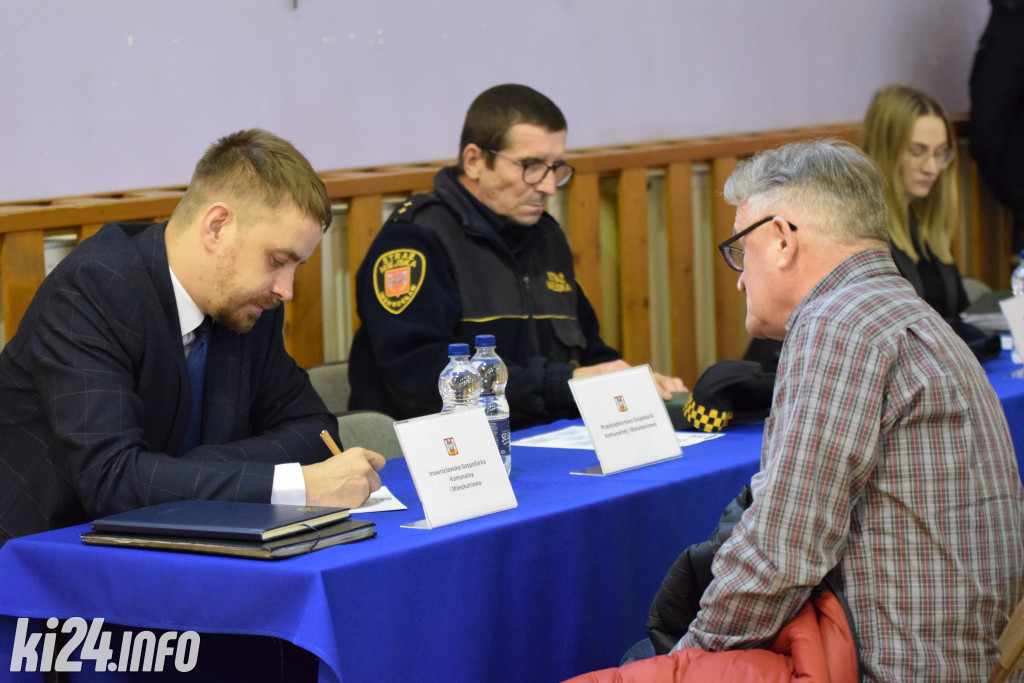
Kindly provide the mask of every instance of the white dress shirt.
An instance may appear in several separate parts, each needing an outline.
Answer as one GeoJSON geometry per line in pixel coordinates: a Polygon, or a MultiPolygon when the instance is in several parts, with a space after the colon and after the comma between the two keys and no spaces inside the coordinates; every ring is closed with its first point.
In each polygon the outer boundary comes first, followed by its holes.
{"type": "MultiPolygon", "coordinates": [[[[306,505],[306,492],[300,463],[276,464],[270,503],[302,505],[306,505]]],[[[195,337],[195,331],[203,321],[205,316],[189,295],[173,272],[169,269],[172,286],[174,291],[182,339],[187,357],[195,337]]]]}

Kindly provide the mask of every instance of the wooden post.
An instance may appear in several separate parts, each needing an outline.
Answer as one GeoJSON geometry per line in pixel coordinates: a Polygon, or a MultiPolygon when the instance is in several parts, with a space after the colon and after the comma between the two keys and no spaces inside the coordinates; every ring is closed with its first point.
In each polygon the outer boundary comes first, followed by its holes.
{"type": "Polygon", "coordinates": [[[381,194],[351,197],[349,203],[347,232],[348,270],[351,298],[352,324],[350,329],[355,331],[359,324],[355,296],[355,275],[373,240],[382,226],[383,198],[381,194]]]}
{"type": "Polygon", "coordinates": [[[647,203],[647,168],[630,168],[622,171],[619,178],[618,203],[621,325],[622,355],[633,366],[651,362],[647,203]]]}
{"type": "MultiPolygon", "coordinates": [[[[738,273],[729,268],[722,257],[714,258],[716,316],[716,340],[717,360],[738,359],[742,357],[751,340],[745,329],[745,319],[746,303],[744,295],[736,289],[738,273]]],[[[738,165],[737,158],[730,157],[714,159],[711,164],[711,212],[714,240],[716,245],[733,234],[735,209],[725,201],[721,191],[725,182],[738,165]]]]}
{"type": "Polygon", "coordinates": [[[324,362],[323,301],[321,268],[322,252],[318,245],[307,262],[296,269],[293,290],[293,299],[285,305],[284,339],[286,350],[301,367],[308,368],[324,362]]]}
{"type": "Polygon", "coordinates": [[[0,272],[2,272],[2,307],[4,319],[4,339],[5,343],[12,338],[36,291],[45,277],[44,243],[42,230],[29,230],[31,231],[11,232],[0,235],[0,272]]]}
{"type": "Polygon", "coordinates": [[[674,163],[666,167],[665,197],[668,245],[669,319],[671,333],[672,373],[680,378],[691,388],[697,379],[696,326],[693,235],[692,163],[674,163]]]}
{"type": "Polygon", "coordinates": [[[600,321],[602,316],[603,295],[601,283],[600,262],[599,191],[599,174],[592,172],[587,173],[576,173],[571,180],[568,190],[568,238],[574,258],[575,277],[594,309],[600,321]]]}

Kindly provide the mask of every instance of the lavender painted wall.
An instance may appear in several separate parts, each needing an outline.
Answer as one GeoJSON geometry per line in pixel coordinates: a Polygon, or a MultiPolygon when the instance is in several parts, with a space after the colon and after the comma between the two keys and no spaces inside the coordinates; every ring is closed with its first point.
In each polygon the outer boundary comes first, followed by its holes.
{"type": "Polygon", "coordinates": [[[986,0],[773,0],[517,0],[295,0],[230,0],[0,0],[0,202],[185,183],[197,158],[216,137],[240,128],[262,126],[292,140],[320,170],[454,157],[464,109],[478,92],[498,82],[525,82],[548,94],[564,109],[570,124],[570,148],[859,120],[874,90],[896,80],[927,89],[952,111],[968,110],[966,83],[974,50],[988,13],[986,0]]]}

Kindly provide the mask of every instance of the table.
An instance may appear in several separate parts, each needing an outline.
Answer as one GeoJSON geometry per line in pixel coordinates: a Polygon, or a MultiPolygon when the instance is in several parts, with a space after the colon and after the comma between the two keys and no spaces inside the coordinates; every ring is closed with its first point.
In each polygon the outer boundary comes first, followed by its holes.
{"type": "MultiPolygon", "coordinates": [[[[382,479],[409,510],[373,514],[380,535],[375,539],[276,562],[85,546],[77,540],[85,525],[14,539],[0,549],[0,614],[42,618],[95,617],[136,627],[276,637],[295,644],[319,658],[320,681],[556,681],[590,670],[616,665],[625,648],[645,635],[646,611],[668,567],[685,547],[708,537],[723,508],[758,468],[761,425],[732,427],[717,440],[686,448],[682,458],[602,478],[568,474],[597,462],[591,451],[513,447],[512,482],[519,506],[515,509],[432,530],[401,529],[400,525],[424,517],[403,459],[389,461],[382,479]]],[[[985,367],[1007,413],[1019,462],[1024,458],[1024,380],[1010,377],[1015,368],[1006,353],[985,367]]],[[[8,670],[16,619],[0,617],[0,670],[8,670]]],[[[519,438],[581,422],[563,421],[514,434],[519,438]]],[[[86,672],[71,680],[90,680],[86,672]]]]}
{"type": "Polygon", "coordinates": [[[1024,367],[1013,363],[1009,351],[1004,350],[999,357],[983,364],[990,381],[1003,406],[1011,434],[1020,470],[1024,473],[1024,375],[1024,367]]]}
{"type": "MultiPolygon", "coordinates": [[[[514,448],[511,479],[519,506],[515,509],[432,530],[402,529],[400,525],[424,517],[403,459],[390,460],[381,475],[391,491],[410,509],[374,514],[379,536],[374,539],[276,562],[85,546],[78,539],[86,524],[9,541],[0,552],[0,614],[36,617],[104,617],[107,621],[141,627],[276,636],[296,644],[320,658],[320,681],[557,681],[585,671],[615,665],[627,647],[643,636],[647,609],[668,567],[687,545],[707,538],[726,504],[758,468],[761,425],[739,428],[713,441],[687,448],[681,458],[604,478],[568,474],[597,462],[592,451],[514,448]]],[[[9,617],[0,629],[0,663],[10,662],[15,620],[9,617]]],[[[567,421],[516,433],[516,438],[581,422],[567,421]]],[[[89,680],[87,671],[72,680],[89,680]]]]}

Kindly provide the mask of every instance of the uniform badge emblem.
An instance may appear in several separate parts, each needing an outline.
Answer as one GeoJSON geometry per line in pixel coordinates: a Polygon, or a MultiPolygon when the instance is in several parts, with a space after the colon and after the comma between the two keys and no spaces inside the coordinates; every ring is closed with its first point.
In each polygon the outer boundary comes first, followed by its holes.
{"type": "Polygon", "coordinates": [[[390,298],[397,297],[402,295],[408,293],[411,285],[410,278],[411,269],[408,266],[385,271],[385,288],[386,296],[390,298]]]}
{"type": "Polygon", "coordinates": [[[552,291],[559,293],[566,293],[571,291],[571,286],[567,281],[564,273],[548,271],[546,285],[552,291]]]}
{"type": "Polygon", "coordinates": [[[398,249],[386,252],[377,259],[374,266],[374,287],[378,302],[388,311],[393,314],[399,314],[411,303],[420,289],[424,278],[426,267],[425,258],[421,252],[409,249],[398,249]]]}

